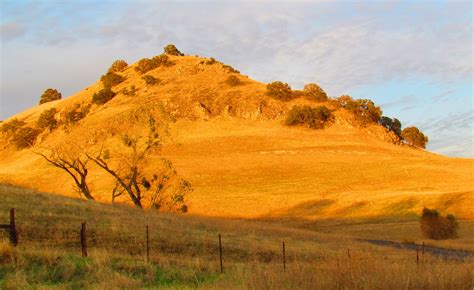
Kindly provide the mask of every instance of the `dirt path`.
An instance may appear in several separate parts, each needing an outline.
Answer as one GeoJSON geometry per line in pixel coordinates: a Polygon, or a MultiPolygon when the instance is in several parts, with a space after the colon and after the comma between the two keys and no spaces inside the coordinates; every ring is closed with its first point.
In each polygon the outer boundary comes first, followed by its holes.
{"type": "MultiPolygon", "coordinates": [[[[469,251],[452,249],[443,248],[425,245],[424,248],[425,252],[447,259],[463,260],[468,257],[474,256],[474,253],[469,251]]],[[[421,252],[422,248],[422,245],[405,243],[391,241],[371,239],[359,239],[362,241],[382,246],[386,246],[400,249],[413,250],[419,249],[421,252]]]]}

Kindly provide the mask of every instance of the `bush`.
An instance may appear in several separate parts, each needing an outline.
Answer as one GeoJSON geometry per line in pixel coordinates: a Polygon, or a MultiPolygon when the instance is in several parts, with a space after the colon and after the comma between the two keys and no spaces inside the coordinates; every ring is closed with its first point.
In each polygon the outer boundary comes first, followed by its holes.
{"type": "Polygon", "coordinates": [[[57,127],[58,123],[56,119],[55,118],[57,111],[55,108],[51,108],[51,109],[43,111],[39,117],[38,121],[37,122],[37,127],[41,129],[47,129],[52,130],[57,127]]]}
{"type": "Polygon", "coordinates": [[[180,56],[184,56],[184,54],[179,51],[176,47],[176,46],[172,44],[169,44],[164,47],[164,53],[170,55],[180,56]]]}
{"type": "Polygon", "coordinates": [[[106,88],[110,88],[114,86],[119,84],[125,80],[126,79],[122,76],[114,72],[110,72],[110,71],[103,75],[100,80],[104,84],[102,85],[106,88]]]}
{"type": "Polygon", "coordinates": [[[233,66],[223,64],[223,68],[229,72],[232,73],[239,73],[241,72],[237,70],[232,67],[233,66]]]}
{"type": "Polygon", "coordinates": [[[171,66],[175,64],[174,62],[170,61],[168,55],[164,54],[163,54],[155,56],[151,59],[153,63],[154,68],[156,68],[162,66],[167,67],[171,66]]]}
{"type": "Polygon", "coordinates": [[[92,102],[95,104],[104,104],[114,98],[116,94],[112,91],[110,87],[105,87],[105,88],[94,94],[92,98],[92,102]]]}
{"type": "Polygon", "coordinates": [[[428,141],[428,136],[426,136],[416,127],[412,126],[412,127],[405,128],[401,133],[401,135],[402,139],[406,141],[410,145],[422,148],[425,148],[428,141]]]}
{"type": "Polygon", "coordinates": [[[145,75],[143,76],[142,77],[142,78],[145,82],[147,86],[151,86],[155,85],[159,83],[159,79],[156,78],[150,75],[145,75]]]}
{"type": "Polygon", "coordinates": [[[66,111],[64,115],[64,122],[67,124],[74,124],[76,123],[85,117],[86,117],[89,112],[90,106],[90,105],[83,107],[81,107],[78,103],[76,106],[66,111]]]}
{"type": "Polygon", "coordinates": [[[168,67],[174,65],[174,62],[170,61],[168,56],[166,55],[160,55],[156,56],[151,59],[145,58],[140,60],[135,68],[136,71],[142,74],[159,67],[161,66],[168,67]]]}
{"type": "Polygon", "coordinates": [[[204,63],[207,65],[212,65],[217,62],[216,61],[216,60],[212,57],[204,63]]]}
{"type": "Polygon", "coordinates": [[[124,60],[118,60],[114,61],[108,71],[109,72],[122,72],[128,67],[128,63],[124,60]]]}
{"type": "Polygon", "coordinates": [[[7,122],[4,122],[0,128],[0,131],[4,134],[8,136],[12,136],[15,133],[26,124],[24,121],[21,121],[15,118],[7,122]]]}
{"type": "Polygon", "coordinates": [[[329,121],[332,115],[330,111],[327,107],[323,106],[312,108],[308,106],[294,106],[288,113],[285,122],[286,125],[292,126],[299,125],[303,125],[313,129],[319,129],[323,128],[326,122],[329,121]]]}
{"type": "Polygon", "coordinates": [[[345,108],[348,104],[349,103],[354,101],[352,97],[348,95],[341,95],[336,99],[340,106],[340,107],[345,108]]]}
{"type": "Polygon", "coordinates": [[[286,83],[284,83],[280,81],[276,81],[267,85],[267,95],[276,99],[284,101],[287,101],[292,99],[292,91],[290,86],[286,83]]]}
{"type": "Polygon", "coordinates": [[[234,86],[238,86],[242,84],[240,80],[237,76],[233,75],[232,75],[228,77],[225,82],[226,84],[233,87],[234,86]]]}
{"type": "Polygon", "coordinates": [[[154,63],[151,59],[146,58],[142,58],[138,63],[136,68],[135,66],[135,70],[140,73],[143,74],[155,68],[154,63]]]}
{"type": "Polygon", "coordinates": [[[17,149],[21,149],[26,148],[32,146],[35,142],[36,139],[40,132],[40,130],[29,127],[23,127],[17,131],[13,136],[12,141],[14,145],[15,145],[17,149]]]}
{"type": "Polygon", "coordinates": [[[133,84],[130,88],[131,89],[125,88],[123,89],[122,92],[124,95],[129,96],[135,96],[136,94],[137,89],[136,88],[133,84]]]}
{"type": "Polygon", "coordinates": [[[39,105],[40,104],[41,104],[57,100],[60,100],[62,97],[61,93],[57,90],[55,89],[50,88],[46,89],[40,97],[39,105]]]}
{"type": "Polygon", "coordinates": [[[425,207],[423,210],[420,223],[420,227],[422,232],[424,236],[428,238],[437,240],[455,238],[457,237],[457,231],[459,227],[457,220],[455,216],[451,214],[446,215],[446,217],[442,217],[439,212],[435,209],[429,209],[425,207]]]}
{"type": "Polygon", "coordinates": [[[292,90],[292,98],[294,99],[302,97],[306,96],[305,95],[304,91],[300,90],[292,90]]]}
{"type": "Polygon", "coordinates": [[[367,99],[362,99],[352,100],[352,98],[348,96],[343,96],[339,98],[341,102],[341,106],[355,114],[358,120],[365,124],[373,122],[377,122],[380,120],[382,112],[380,108],[376,106],[371,100],[367,99]]]}
{"type": "Polygon", "coordinates": [[[379,122],[382,126],[393,132],[398,136],[402,135],[401,134],[401,129],[402,125],[400,121],[398,119],[394,118],[393,119],[385,116],[382,116],[379,122]]]}
{"type": "Polygon", "coordinates": [[[310,83],[305,85],[303,91],[305,96],[309,98],[318,102],[322,102],[327,101],[328,97],[326,93],[321,87],[314,83],[310,83]]]}

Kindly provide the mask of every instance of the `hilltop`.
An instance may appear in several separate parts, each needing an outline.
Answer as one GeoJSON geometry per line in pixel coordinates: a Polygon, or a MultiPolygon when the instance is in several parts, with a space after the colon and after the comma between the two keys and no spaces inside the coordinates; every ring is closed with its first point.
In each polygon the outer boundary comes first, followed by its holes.
{"type": "MultiPolygon", "coordinates": [[[[464,219],[474,219],[474,197],[473,160],[441,156],[402,143],[394,133],[377,123],[362,124],[352,113],[344,109],[333,99],[318,102],[302,97],[281,101],[267,95],[267,85],[241,74],[231,67],[212,59],[195,56],[167,55],[167,63],[143,73],[137,72],[140,62],[128,66],[118,73],[124,80],[111,87],[116,96],[102,104],[91,102],[104,87],[101,80],[71,96],[36,106],[12,117],[3,123],[16,119],[33,128],[42,113],[52,108],[57,109],[54,118],[59,121],[66,120],[55,129],[43,131],[35,140],[35,146],[20,150],[14,147],[3,133],[1,142],[0,163],[0,181],[69,196],[77,196],[71,178],[63,171],[50,165],[37,153],[45,148],[53,148],[64,143],[90,148],[97,148],[99,143],[118,149],[117,136],[126,131],[138,135],[145,134],[147,125],[144,116],[151,113],[159,123],[161,149],[160,154],[171,161],[178,175],[189,182],[194,190],[185,197],[190,213],[210,216],[245,217],[311,223],[315,221],[339,219],[405,217],[409,218],[420,212],[423,206],[429,206],[453,213],[464,219]],[[285,118],[293,106],[316,106],[324,105],[331,111],[332,119],[321,129],[285,125],[285,118]],[[237,85],[228,84],[231,76],[237,79],[237,85]],[[72,115],[77,118],[72,121],[67,118],[72,115]]],[[[89,170],[89,184],[94,195],[99,201],[110,202],[114,182],[103,170],[92,164],[89,170]]],[[[156,170],[157,159],[149,159],[145,170],[156,170]]]]}

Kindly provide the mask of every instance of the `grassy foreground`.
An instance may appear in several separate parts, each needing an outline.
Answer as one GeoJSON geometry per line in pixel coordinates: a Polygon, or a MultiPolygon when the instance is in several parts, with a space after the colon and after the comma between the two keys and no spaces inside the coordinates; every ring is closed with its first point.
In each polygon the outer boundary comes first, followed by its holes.
{"type": "Polygon", "coordinates": [[[19,247],[13,248],[9,245],[6,231],[0,231],[0,289],[111,289],[144,288],[177,289],[395,289],[471,289],[474,285],[474,260],[472,256],[463,260],[448,260],[425,254],[417,267],[415,252],[355,241],[350,235],[338,233],[320,233],[308,230],[291,228],[272,223],[252,221],[209,218],[143,211],[125,206],[114,206],[45,194],[0,184],[0,223],[8,222],[8,208],[15,207],[19,234],[19,247]],[[80,223],[86,221],[88,226],[89,258],[81,257],[79,238],[80,223]],[[151,263],[145,262],[145,224],[150,228],[151,263]],[[219,272],[218,233],[222,233],[224,273],[219,272]],[[286,242],[287,258],[286,272],[283,271],[281,248],[281,241],[286,242]]]}

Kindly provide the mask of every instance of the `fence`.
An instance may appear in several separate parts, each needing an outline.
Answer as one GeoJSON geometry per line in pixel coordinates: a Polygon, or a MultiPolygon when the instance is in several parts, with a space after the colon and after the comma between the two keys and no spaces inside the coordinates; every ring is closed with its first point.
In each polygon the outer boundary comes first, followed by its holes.
{"type": "MultiPolygon", "coordinates": [[[[10,211],[10,224],[0,224],[0,229],[4,229],[8,230],[10,241],[12,245],[16,247],[19,244],[17,228],[15,218],[15,209],[11,208],[10,211]]],[[[79,236],[75,243],[79,242],[81,253],[83,257],[88,257],[89,253],[88,249],[89,243],[88,244],[89,238],[86,222],[81,222],[79,230],[79,236]]],[[[145,259],[149,264],[150,260],[150,255],[152,248],[152,244],[150,240],[150,227],[146,224],[144,231],[145,259]]],[[[224,273],[224,261],[223,250],[222,235],[218,232],[217,241],[216,254],[219,258],[220,273],[224,273]]],[[[418,268],[420,261],[423,265],[425,252],[425,244],[424,241],[422,245],[416,245],[416,265],[418,268]],[[419,257],[421,252],[421,258],[419,257]]],[[[287,267],[287,245],[284,240],[281,243],[281,255],[279,258],[282,264],[283,271],[286,271],[287,267]]],[[[350,249],[347,249],[347,260],[350,261],[354,258],[350,249]]]]}
{"type": "Polygon", "coordinates": [[[18,244],[18,236],[16,228],[15,219],[15,209],[11,208],[13,209],[10,209],[10,223],[8,224],[0,224],[0,229],[5,229],[9,231],[10,240],[12,245],[16,247],[18,244]]]}

